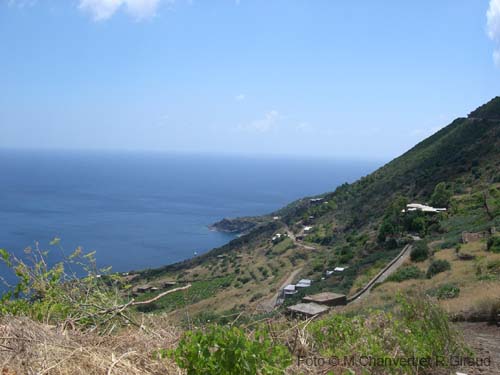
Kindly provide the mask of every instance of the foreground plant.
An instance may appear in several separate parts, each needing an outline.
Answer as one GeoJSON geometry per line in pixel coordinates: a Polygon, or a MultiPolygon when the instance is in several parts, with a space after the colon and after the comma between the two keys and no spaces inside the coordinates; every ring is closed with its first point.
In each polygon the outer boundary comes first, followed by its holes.
{"type": "MultiPolygon", "coordinates": [[[[80,247],[62,261],[52,265],[47,262],[48,252],[40,250],[37,245],[34,249],[29,248],[25,250],[27,261],[17,257],[0,248],[0,258],[14,273],[16,280],[15,285],[7,285],[7,289],[0,298],[0,315],[26,316],[44,323],[74,328],[96,330],[101,334],[109,332],[118,326],[128,325],[132,324],[145,329],[142,324],[137,323],[128,308],[134,306],[143,306],[154,302],[165,295],[189,288],[190,285],[166,291],[147,301],[141,301],[129,300],[125,298],[128,287],[121,276],[110,273],[110,268],[97,270],[94,253],[83,254],[80,247]]],[[[58,245],[60,240],[56,239],[50,245],[58,245]]]]}
{"type": "Polygon", "coordinates": [[[457,333],[453,330],[445,313],[429,299],[422,296],[417,298],[407,298],[399,297],[396,312],[372,311],[365,315],[350,316],[342,314],[336,314],[326,319],[314,322],[308,328],[313,337],[314,346],[322,357],[343,359],[347,358],[346,362],[338,361],[338,371],[343,370],[355,371],[360,369],[371,374],[413,374],[432,373],[436,367],[446,367],[450,365],[449,359],[455,356],[462,356],[471,354],[462,343],[457,333]]]}
{"type": "Polygon", "coordinates": [[[188,374],[207,375],[215,374],[226,375],[238,374],[244,375],[264,374],[262,375],[283,374],[285,368],[291,364],[291,355],[285,346],[273,343],[266,331],[256,331],[250,337],[241,329],[234,327],[227,327],[215,325],[209,327],[204,331],[188,331],[181,340],[177,348],[170,353],[180,367],[186,369],[188,374]]]}

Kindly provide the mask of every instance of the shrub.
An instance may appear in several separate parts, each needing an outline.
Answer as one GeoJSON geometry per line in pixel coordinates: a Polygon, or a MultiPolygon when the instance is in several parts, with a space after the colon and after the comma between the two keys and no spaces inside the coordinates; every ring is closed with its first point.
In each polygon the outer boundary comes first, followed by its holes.
{"type": "Polygon", "coordinates": [[[447,187],[446,183],[443,182],[436,184],[433,194],[432,193],[430,204],[435,207],[448,207],[451,198],[453,194],[450,188],[447,187]]]}
{"type": "Polygon", "coordinates": [[[291,355],[286,347],[273,343],[266,332],[260,331],[255,332],[252,338],[247,336],[243,330],[235,327],[230,328],[214,325],[203,331],[188,331],[180,341],[178,347],[170,353],[180,367],[186,370],[188,375],[201,374],[214,374],[227,375],[236,374],[240,375],[267,374],[282,374],[285,368],[291,364],[291,355]]]}
{"type": "MultiPolygon", "coordinates": [[[[398,297],[398,309],[393,313],[385,311],[372,311],[366,316],[358,315],[352,316],[340,313],[310,324],[308,328],[321,355],[326,357],[349,358],[354,357],[393,358],[395,352],[401,357],[414,358],[437,357],[448,358],[452,355],[466,354],[467,350],[461,344],[457,334],[450,325],[446,314],[435,304],[427,298],[423,297],[411,299],[398,297]]],[[[411,374],[434,373],[431,369],[433,365],[430,360],[426,369],[406,363],[390,362],[381,369],[375,362],[362,369],[350,368],[346,373],[387,374],[411,374]]]]}
{"type": "Polygon", "coordinates": [[[441,300],[442,299],[450,299],[454,298],[458,296],[460,292],[460,288],[454,284],[444,284],[436,288],[430,289],[427,293],[431,296],[435,297],[441,300]]]}
{"type": "Polygon", "coordinates": [[[423,277],[424,273],[417,267],[412,265],[413,266],[410,266],[404,267],[398,270],[387,278],[386,281],[393,282],[400,282],[411,279],[418,279],[423,277]]]}
{"type": "Polygon", "coordinates": [[[418,241],[413,244],[413,247],[410,254],[410,256],[411,260],[415,262],[419,262],[423,261],[427,259],[429,255],[429,249],[427,243],[423,241],[418,241]]]}
{"type": "Polygon", "coordinates": [[[451,266],[449,262],[445,260],[434,260],[430,265],[428,269],[426,274],[427,278],[431,278],[435,275],[437,274],[451,269],[451,266]]]}
{"type": "MultiPolygon", "coordinates": [[[[47,264],[48,251],[43,251],[36,247],[25,249],[29,259],[28,263],[0,248],[0,258],[7,267],[14,271],[17,281],[16,285],[7,289],[0,298],[0,316],[7,315],[14,315],[27,316],[35,320],[51,324],[59,324],[67,320],[71,321],[74,326],[82,329],[86,328],[107,327],[118,322],[125,323],[116,311],[124,301],[119,292],[120,277],[116,275],[101,275],[110,269],[97,270],[94,253],[83,254],[80,247],[64,261],[51,266],[47,264]],[[72,271],[69,275],[65,270],[80,269],[88,274],[84,277],[77,277],[72,271]]],[[[50,245],[59,245],[59,239],[55,239],[50,245]]]]}
{"type": "Polygon", "coordinates": [[[487,246],[487,250],[496,253],[500,253],[500,237],[496,236],[497,237],[492,237],[488,239],[487,246]]]}

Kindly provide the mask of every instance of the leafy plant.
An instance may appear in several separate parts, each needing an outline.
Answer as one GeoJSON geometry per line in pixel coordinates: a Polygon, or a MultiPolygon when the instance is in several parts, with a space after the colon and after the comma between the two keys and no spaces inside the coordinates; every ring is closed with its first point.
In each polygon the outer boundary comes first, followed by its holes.
{"type": "MultiPolygon", "coordinates": [[[[106,275],[110,269],[97,270],[94,253],[83,254],[79,247],[66,259],[51,266],[47,261],[48,251],[39,250],[38,245],[33,249],[29,248],[25,251],[27,260],[21,259],[2,249],[0,251],[0,258],[14,273],[17,280],[16,285],[9,285],[6,291],[1,295],[0,315],[24,315],[39,321],[52,324],[70,324],[77,327],[85,328],[111,324],[124,316],[117,314],[113,315],[114,311],[113,307],[121,305],[123,301],[119,291],[120,277],[116,275],[106,275]],[[73,270],[77,268],[86,272],[86,276],[79,278],[73,270]]],[[[59,239],[55,238],[50,245],[59,245],[59,239]]]]}
{"type": "Polygon", "coordinates": [[[188,331],[181,340],[177,348],[170,353],[180,367],[186,370],[188,375],[210,375],[214,374],[227,375],[282,374],[287,366],[291,364],[291,356],[287,348],[273,342],[265,331],[256,331],[252,337],[248,337],[243,330],[235,327],[225,327],[217,325],[209,326],[205,331],[188,331]]]}
{"type": "Polygon", "coordinates": [[[434,260],[430,265],[428,269],[426,274],[427,278],[431,278],[435,275],[437,274],[451,269],[451,266],[449,262],[445,260],[434,260]]]}
{"type": "Polygon", "coordinates": [[[500,236],[495,236],[490,238],[489,237],[487,244],[487,250],[496,253],[500,253],[500,236]]]}

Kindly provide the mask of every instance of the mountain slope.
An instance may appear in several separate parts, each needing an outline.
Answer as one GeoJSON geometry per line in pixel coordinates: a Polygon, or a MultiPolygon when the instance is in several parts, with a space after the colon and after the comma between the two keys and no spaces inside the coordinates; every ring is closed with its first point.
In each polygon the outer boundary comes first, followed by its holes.
{"type": "MultiPolygon", "coordinates": [[[[299,200],[276,212],[252,221],[259,223],[249,233],[220,248],[186,261],[154,270],[147,270],[140,274],[139,283],[172,280],[200,283],[200,289],[216,280],[220,281],[210,293],[190,299],[194,310],[228,310],[258,305],[260,300],[265,300],[275,293],[292,272],[302,269],[297,278],[307,277],[316,280],[314,290],[332,290],[351,294],[394,256],[407,241],[404,237],[408,230],[418,230],[422,236],[456,238],[461,231],[485,228],[495,225],[499,221],[495,185],[500,179],[500,122],[498,118],[500,98],[496,98],[475,111],[467,118],[459,118],[399,157],[367,176],[352,184],[344,184],[331,193],[327,193],[314,199],[306,198],[299,200]],[[393,242],[381,242],[377,234],[383,219],[401,211],[392,207],[399,196],[407,201],[428,202],[436,186],[443,182],[454,196],[467,193],[474,197],[477,204],[464,206],[465,216],[454,212],[439,218],[417,219],[424,228],[400,228],[391,237],[393,242]],[[342,276],[321,280],[324,271],[340,265],[349,265],[348,269],[342,276]],[[493,191],[491,200],[493,218],[484,214],[482,197],[488,201],[490,187],[493,191]],[[288,233],[290,237],[278,244],[270,240],[277,233],[288,233]],[[310,232],[303,231],[306,226],[313,228],[310,232]]],[[[175,309],[167,300],[160,308],[175,309]]]]}

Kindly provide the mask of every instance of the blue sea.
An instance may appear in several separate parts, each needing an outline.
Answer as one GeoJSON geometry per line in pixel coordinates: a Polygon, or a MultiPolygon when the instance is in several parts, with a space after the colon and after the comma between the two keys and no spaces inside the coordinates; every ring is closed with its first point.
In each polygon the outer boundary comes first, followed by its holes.
{"type": "Polygon", "coordinates": [[[21,255],[26,247],[39,243],[42,249],[51,249],[51,259],[56,260],[80,246],[86,251],[95,251],[99,266],[111,266],[114,271],[127,271],[161,266],[186,259],[227,243],[234,235],[209,231],[208,225],[225,217],[256,215],[269,213],[300,197],[331,191],[339,184],[353,181],[375,169],[381,163],[369,162],[310,159],[274,158],[148,153],[9,151],[0,151],[0,247],[21,255]],[[54,237],[60,237],[63,250],[48,245],[54,237]]]}

